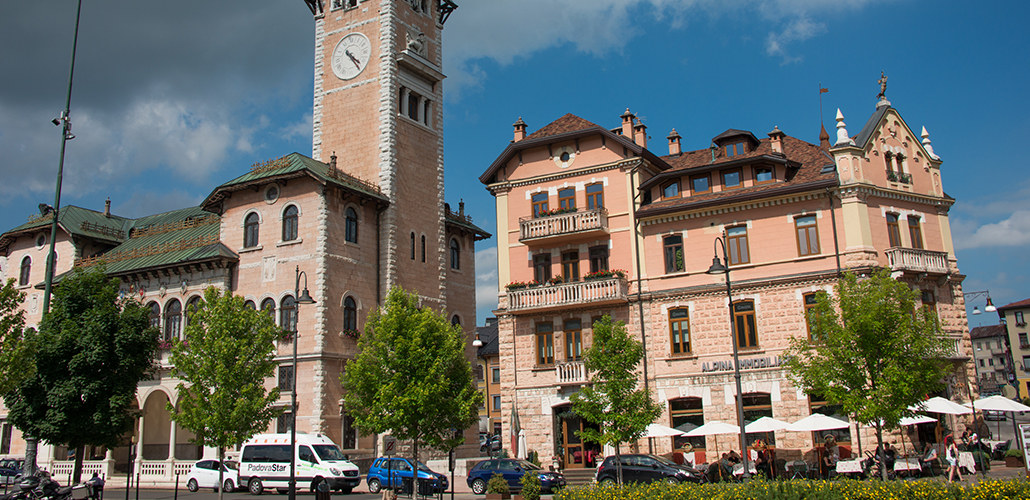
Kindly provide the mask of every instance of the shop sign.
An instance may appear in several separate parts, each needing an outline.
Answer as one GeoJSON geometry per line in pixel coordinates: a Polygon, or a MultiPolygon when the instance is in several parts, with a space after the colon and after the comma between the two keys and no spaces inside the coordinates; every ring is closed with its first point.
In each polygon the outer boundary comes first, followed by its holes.
{"type": "MultiPolygon", "coordinates": [[[[756,369],[772,368],[781,366],[787,364],[787,356],[781,356],[772,357],[748,358],[739,360],[741,370],[756,369]]],[[[702,363],[702,373],[732,371],[734,368],[732,360],[708,362],[702,363]]]]}

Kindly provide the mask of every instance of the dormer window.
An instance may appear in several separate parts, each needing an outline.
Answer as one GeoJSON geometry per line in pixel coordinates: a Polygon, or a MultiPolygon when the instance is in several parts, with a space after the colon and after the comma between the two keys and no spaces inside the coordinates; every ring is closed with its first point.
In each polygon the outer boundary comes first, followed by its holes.
{"type": "Polygon", "coordinates": [[[662,195],[663,199],[676,198],[680,196],[679,184],[677,180],[664,185],[662,188],[662,195]]]}
{"type": "Polygon", "coordinates": [[[726,152],[726,157],[731,157],[747,153],[744,142],[737,142],[739,143],[728,144],[725,146],[726,152]]]}
{"type": "Polygon", "coordinates": [[[762,183],[771,182],[774,180],[773,171],[772,167],[755,167],[755,183],[762,183]]]}
{"type": "Polygon", "coordinates": [[[733,170],[723,171],[722,173],[723,189],[733,189],[742,187],[741,172],[738,168],[733,170]]]}

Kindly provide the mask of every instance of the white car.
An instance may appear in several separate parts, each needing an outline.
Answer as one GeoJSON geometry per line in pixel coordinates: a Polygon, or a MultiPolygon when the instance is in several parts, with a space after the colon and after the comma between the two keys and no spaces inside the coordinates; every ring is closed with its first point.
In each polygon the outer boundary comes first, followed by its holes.
{"type": "MultiPolygon", "coordinates": [[[[194,464],[190,469],[187,475],[187,489],[191,492],[195,492],[202,488],[211,488],[217,491],[219,478],[218,464],[218,460],[201,460],[194,464]]],[[[238,464],[233,461],[225,460],[223,468],[223,478],[224,490],[227,494],[235,491],[239,484],[239,475],[238,464]]]]}

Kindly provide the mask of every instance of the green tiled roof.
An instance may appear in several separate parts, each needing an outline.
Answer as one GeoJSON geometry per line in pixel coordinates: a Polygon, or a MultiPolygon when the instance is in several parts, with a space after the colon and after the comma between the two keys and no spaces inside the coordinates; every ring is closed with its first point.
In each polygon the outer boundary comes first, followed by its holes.
{"type": "Polygon", "coordinates": [[[474,224],[470,216],[467,216],[456,213],[449,210],[445,210],[445,220],[446,224],[450,224],[472,233],[476,241],[484,239],[490,238],[492,235],[474,224]]]}
{"type": "Polygon", "coordinates": [[[214,205],[226,197],[230,193],[265,183],[271,179],[288,179],[307,176],[325,185],[332,185],[375,200],[384,205],[389,202],[376,184],[350,176],[328,165],[298,153],[292,153],[281,158],[254,165],[249,172],[225,183],[215,188],[201,204],[205,210],[216,211],[214,205]]]}
{"type": "MultiPolygon", "coordinates": [[[[133,223],[132,219],[116,216],[105,216],[103,213],[71,205],[59,208],[58,225],[64,230],[73,236],[81,236],[116,244],[125,240],[128,234],[128,228],[133,223]]],[[[37,217],[0,235],[0,252],[6,251],[7,247],[14,242],[17,237],[43,230],[48,230],[52,222],[52,215],[37,217]]]]}

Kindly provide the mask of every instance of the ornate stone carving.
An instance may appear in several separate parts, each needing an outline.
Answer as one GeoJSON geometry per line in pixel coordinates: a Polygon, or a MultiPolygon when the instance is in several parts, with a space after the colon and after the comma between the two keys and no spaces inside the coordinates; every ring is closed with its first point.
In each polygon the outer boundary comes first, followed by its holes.
{"type": "Polygon", "coordinates": [[[426,37],[424,33],[420,32],[415,36],[412,36],[410,31],[406,33],[406,44],[407,50],[414,52],[424,57],[427,57],[426,37]]]}

